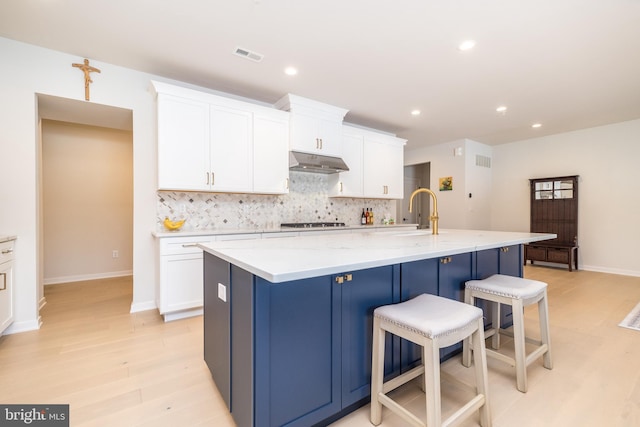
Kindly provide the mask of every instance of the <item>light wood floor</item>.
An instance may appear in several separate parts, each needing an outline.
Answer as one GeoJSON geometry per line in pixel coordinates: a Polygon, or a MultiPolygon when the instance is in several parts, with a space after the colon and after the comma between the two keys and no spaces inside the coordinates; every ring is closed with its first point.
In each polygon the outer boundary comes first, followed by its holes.
{"type": "MultiPolygon", "coordinates": [[[[132,291],[130,278],[46,286],[45,293],[48,304],[42,309],[43,327],[38,331],[0,337],[0,403],[70,403],[71,426],[234,426],[202,359],[202,317],[164,323],[156,311],[129,314],[132,291]]],[[[525,277],[546,281],[549,285],[550,322],[554,355],[554,370],[545,370],[540,360],[529,367],[529,391],[525,394],[516,391],[514,369],[489,359],[490,397],[495,427],[640,426],[640,333],[616,326],[640,300],[640,278],[581,271],[570,272],[561,269],[527,266],[525,277]]],[[[397,398],[418,414],[424,415],[423,396],[414,382],[397,390],[397,398]]],[[[469,396],[467,392],[454,383],[443,381],[443,410],[446,415],[454,410],[455,405],[469,396]]],[[[442,364],[442,370],[469,384],[473,384],[473,371],[461,366],[458,356],[442,364]]],[[[366,406],[335,423],[333,427],[370,427],[366,406]]],[[[527,309],[527,331],[537,337],[537,311],[527,309]]],[[[384,410],[383,427],[406,427],[397,417],[384,410]]],[[[462,426],[477,426],[474,418],[462,426]]]]}

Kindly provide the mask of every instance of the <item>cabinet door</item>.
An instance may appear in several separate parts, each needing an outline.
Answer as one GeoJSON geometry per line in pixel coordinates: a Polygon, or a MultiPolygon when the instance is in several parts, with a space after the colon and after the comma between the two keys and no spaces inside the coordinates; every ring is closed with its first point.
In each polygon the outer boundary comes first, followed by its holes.
{"type": "MultiPolygon", "coordinates": [[[[438,267],[438,294],[447,298],[463,302],[464,300],[464,293],[465,283],[473,277],[472,253],[461,254],[440,258],[438,267]]],[[[441,359],[446,359],[459,352],[462,347],[462,343],[457,343],[453,345],[440,350],[441,359]]]]}
{"type": "Polygon", "coordinates": [[[339,120],[335,120],[320,118],[318,121],[318,132],[321,143],[320,145],[321,149],[320,154],[339,157],[342,155],[342,122],[339,120]]]}
{"type": "Polygon", "coordinates": [[[255,359],[255,426],[310,426],[340,411],[341,407],[340,392],[341,377],[340,362],[341,351],[340,334],[340,289],[330,276],[324,276],[274,284],[256,277],[255,292],[255,354],[262,356],[255,359]]]}
{"type": "MultiPolygon", "coordinates": [[[[406,301],[424,293],[438,295],[438,259],[427,259],[418,261],[403,263],[401,266],[401,301],[406,301]]],[[[405,372],[421,363],[422,347],[403,339],[400,345],[401,371],[405,372]]]]}
{"type": "Polygon", "coordinates": [[[4,331],[13,321],[14,316],[13,309],[13,261],[0,263],[0,336],[4,331]]]}
{"type": "Polygon", "coordinates": [[[163,94],[158,94],[158,188],[162,190],[178,190],[205,191],[209,189],[207,174],[210,170],[209,141],[209,104],[163,94]]]}
{"type": "MultiPolygon", "coordinates": [[[[370,395],[371,367],[373,323],[373,312],[375,308],[395,302],[393,283],[398,283],[394,278],[394,271],[398,271],[398,267],[387,266],[352,272],[352,281],[346,280],[341,286],[342,296],[342,408],[346,407],[370,395]]],[[[398,363],[397,356],[394,360],[392,335],[387,335],[385,346],[385,375],[392,374],[398,363]]],[[[347,277],[343,274],[337,277],[347,277]]]]}
{"type": "Polygon", "coordinates": [[[251,112],[211,104],[210,126],[211,138],[211,190],[225,192],[251,192],[253,184],[252,124],[252,116],[251,112]]]}
{"type": "Polygon", "coordinates": [[[363,158],[364,170],[364,197],[392,199],[402,199],[404,190],[403,163],[403,148],[401,145],[386,143],[382,140],[378,138],[371,138],[365,137],[364,144],[363,158]]]}
{"type": "Polygon", "coordinates": [[[175,311],[184,310],[203,306],[203,255],[201,250],[200,253],[195,253],[183,255],[161,256],[161,294],[160,313],[163,314],[175,311]]]}
{"type": "Polygon", "coordinates": [[[330,156],[341,156],[341,128],[342,124],[341,120],[330,119],[299,113],[291,113],[291,148],[295,150],[305,152],[330,156]]]}
{"type": "Polygon", "coordinates": [[[216,385],[228,409],[232,410],[231,401],[231,379],[230,375],[231,363],[231,353],[230,330],[231,326],[230,313],[231,284],[230,279],[230,264],[208,253],[204,257],[204,313],[203,317],[204,331],[204,358],[216,385]]]}
{"type": "Polygon", "coordinates": [[[268,116],[260,114],[254,114],[253,121],[253,191],[258,193],[277,194],[283,194],[288,193],[289,163],[289,120],[285,117],[281,118],[268,116]]]}
{"type": "Polygon", "coordinates": [[[329,175],[330,196],[339,197],[363,197],[363,136],[345,133],[342,137],[342,157],[349,168],[349,171],[329,175]]]}

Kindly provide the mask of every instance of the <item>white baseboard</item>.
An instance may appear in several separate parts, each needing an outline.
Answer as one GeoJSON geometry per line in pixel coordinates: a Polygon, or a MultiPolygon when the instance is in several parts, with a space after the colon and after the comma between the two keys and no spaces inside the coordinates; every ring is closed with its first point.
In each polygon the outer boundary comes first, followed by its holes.
{"type": "Polygon", "coordinates": [[[10,325],[2,334],[6,335],[36,330],[38,330],[42,323],[40,317],[36,320],[25,321],[19,322],[15,322],[10,325]]]}
{"type": "Polygon", "coordinates": [[[52,278],[45,278],[43,281],[44,285],[51,285],[55,284],[72,282],[85,281],[100,279],[113,278],[118,277],[133,276],[133,270],[126,270],[128,271],[123,271],[100,273],[95,274],[79,275],[68,276],[52,278]]]}
{"type": "Polygon", "coordinates": [[[144,311],[152,310],[157,309],[157,306],[154,300],[150,301],[137,303],[132,303],[131,306],[130,313],[134,313],[144,311]]]}
{"type": "Polygon", "coordinates": [[[621,269],[610,268],[598,266],[594,266],[584,265],[585,266],[580,266],[583,270],[597,272],[629,276],[640,277],[640,271],[629,270],[621,269]]]}

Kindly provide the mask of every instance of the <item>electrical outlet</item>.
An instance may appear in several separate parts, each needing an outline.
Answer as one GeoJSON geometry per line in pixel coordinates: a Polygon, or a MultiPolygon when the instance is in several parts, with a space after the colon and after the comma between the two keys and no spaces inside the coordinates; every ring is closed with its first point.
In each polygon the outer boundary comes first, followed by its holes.
{"type": "Polygon", "coordinates": [[[119,251],[117,250],[113,250],[112,253],[112,258],[119,258],[119,251]]]}

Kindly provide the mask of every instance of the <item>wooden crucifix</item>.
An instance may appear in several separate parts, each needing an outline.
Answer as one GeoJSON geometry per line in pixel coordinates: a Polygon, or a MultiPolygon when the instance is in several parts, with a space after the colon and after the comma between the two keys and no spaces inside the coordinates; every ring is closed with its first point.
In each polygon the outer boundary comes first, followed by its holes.
{"type": "Polygon", "coordinates": [[[95,72],[100,73],[101,71],[94,67],[89,65],[89,60],[84,58],[84,64],[74,63],[73,62],[72,66],[78,68],[83,71],[84,75],[85,85],[85,100],[90,101],[90,96],[89,85],[93,82],[90,77],[90,72],[95,72]]]}

